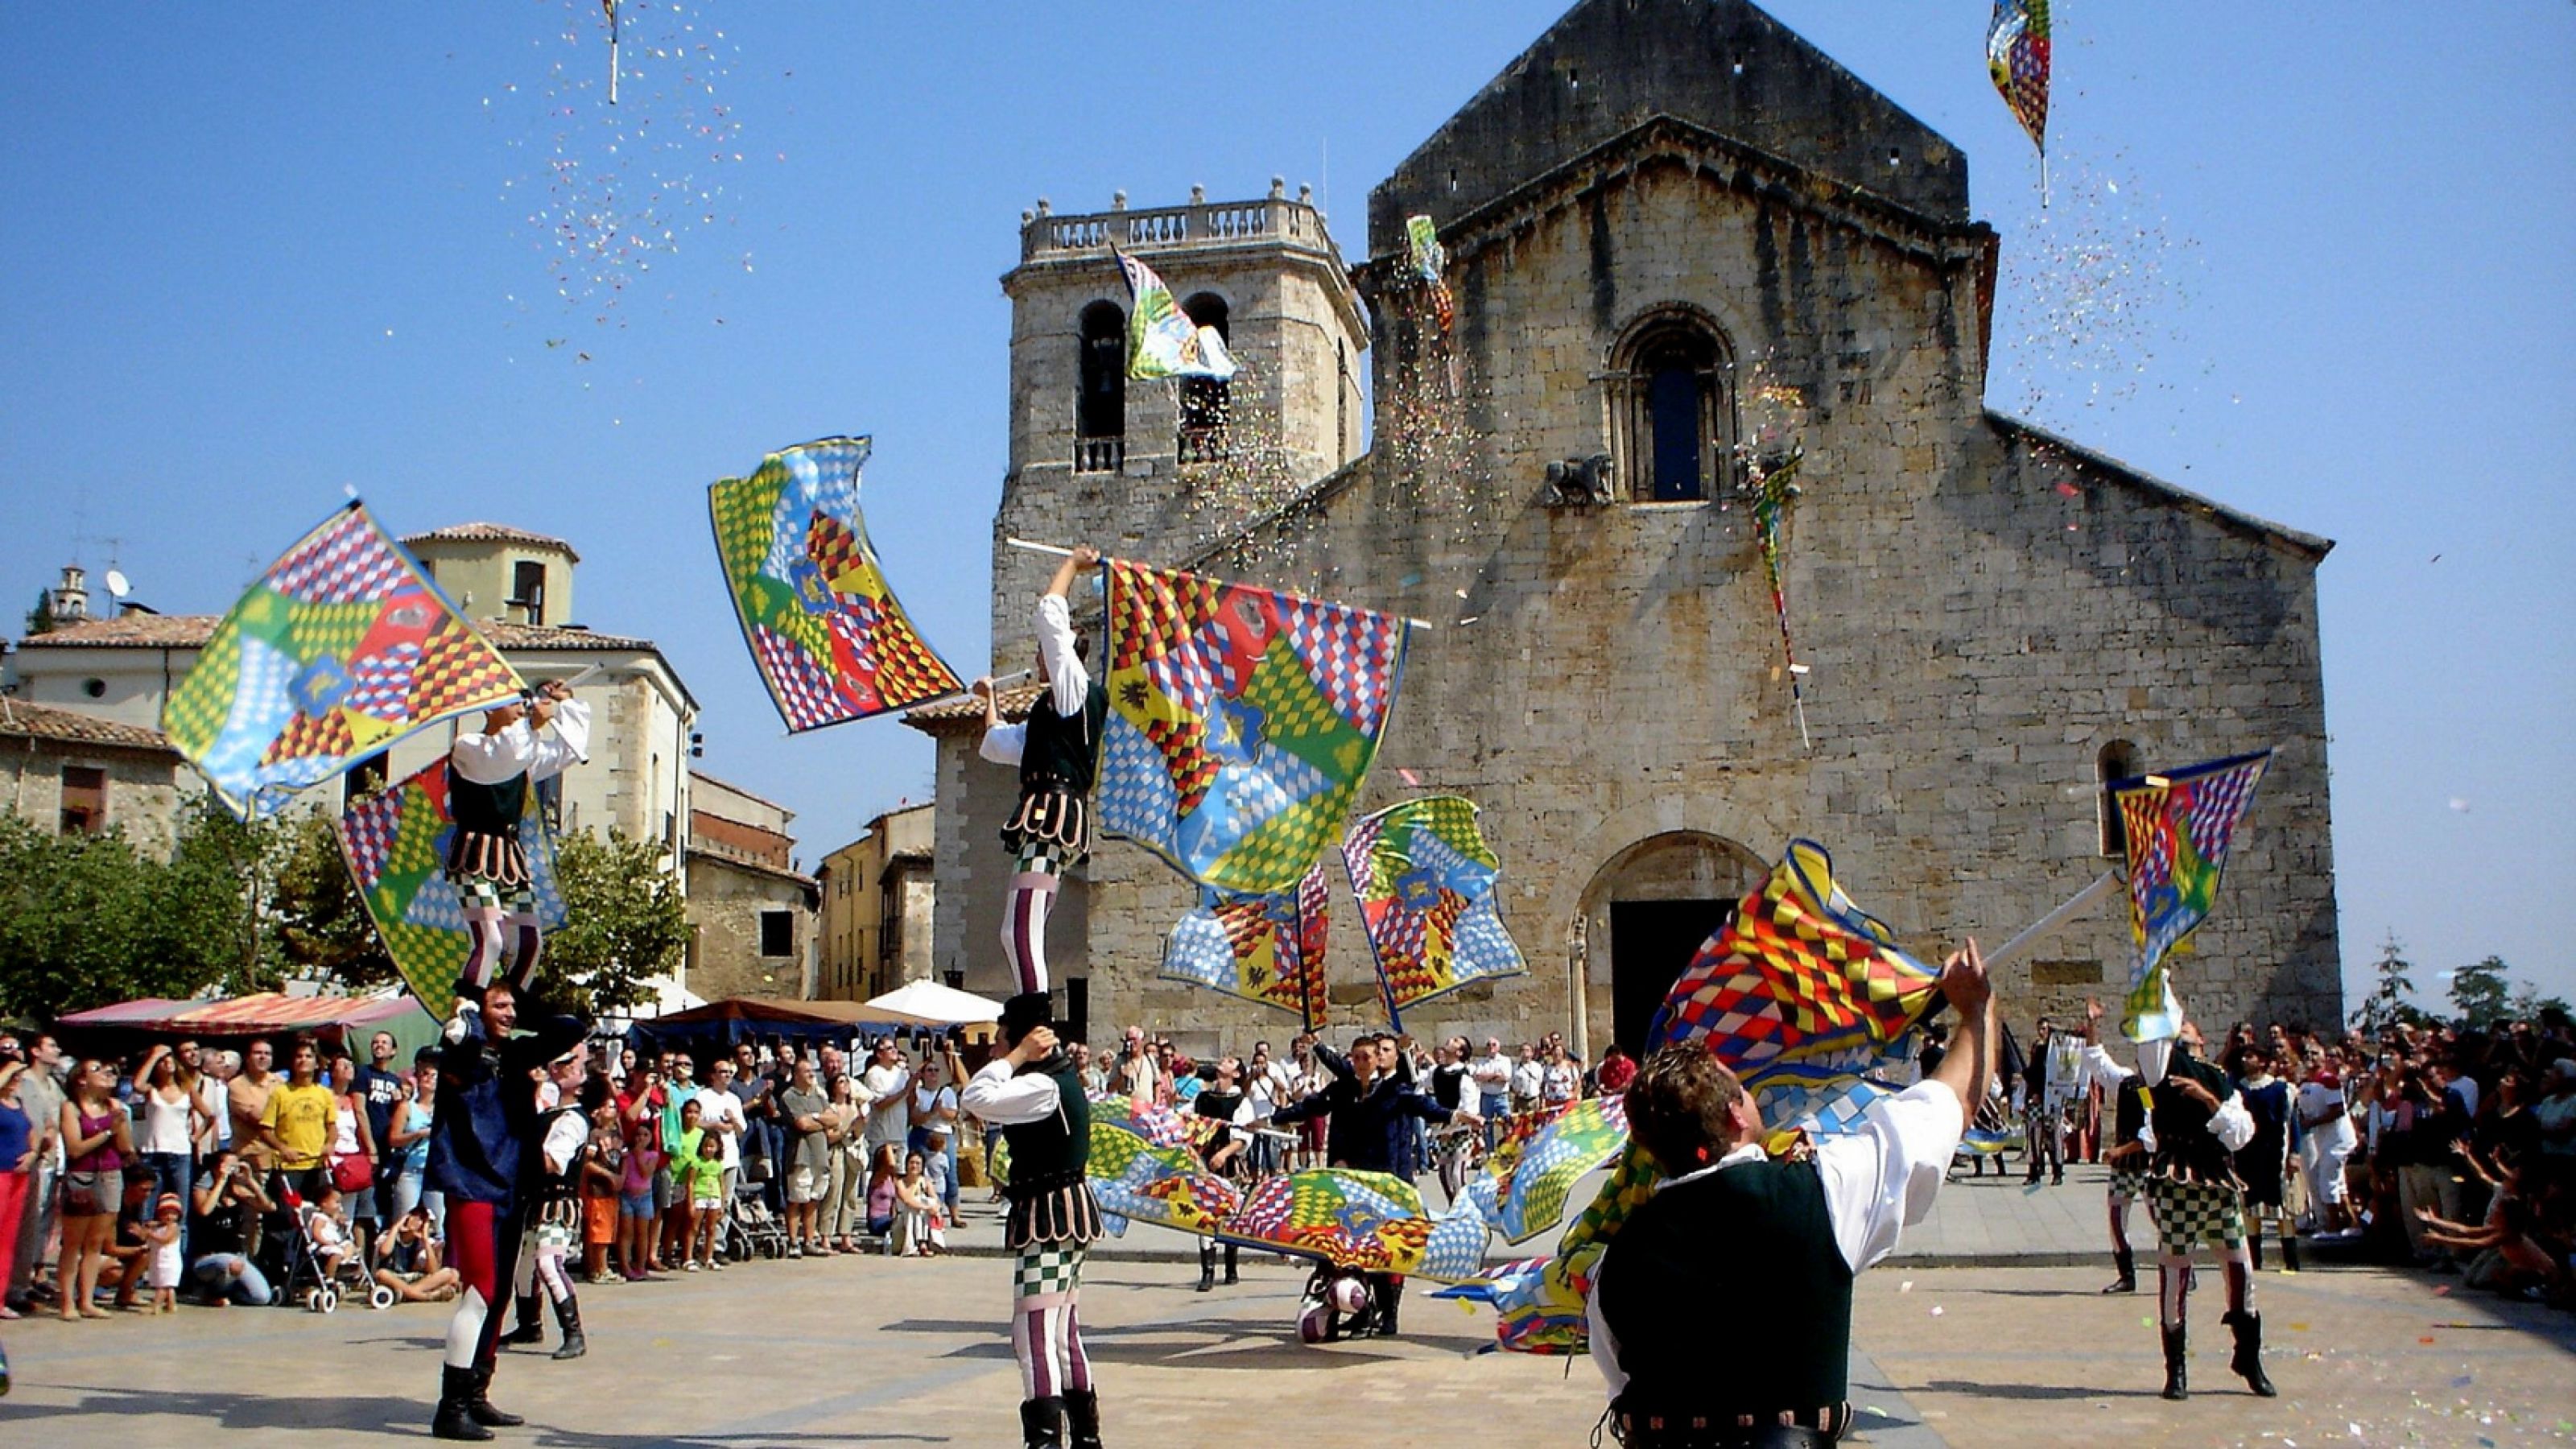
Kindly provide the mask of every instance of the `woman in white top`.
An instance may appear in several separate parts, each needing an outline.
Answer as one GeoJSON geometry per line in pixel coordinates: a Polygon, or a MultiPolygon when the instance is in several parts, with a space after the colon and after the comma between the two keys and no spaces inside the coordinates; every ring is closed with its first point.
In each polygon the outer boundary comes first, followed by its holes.
{"type": "Polygon", "coordinates": [[[935,1052],[925,1051],[912,1098],[908,1151],[927,1154],[932,1132],[945,1131],[946,1179],[944,1208],[952,1221],[957,1213],[957,1144],[962,1136],[959,1124],[958,1086],[966,1077],[954,1041],[941,1041],[935,1052]]]}
{"type": "Polygon", "coordinates": [[[168,1047],[156,1045],[149,1050],[135,1076],[145,1086],[137,1095],[140,1115],[137,1149],[154,1182],[151,1201],[156,1203],[163,1194],[177,1195],[184,1202],[189,1200],[195,1139],[205,1113],[199,1100],[178,1081],[177,1060],[168,1047]]]}

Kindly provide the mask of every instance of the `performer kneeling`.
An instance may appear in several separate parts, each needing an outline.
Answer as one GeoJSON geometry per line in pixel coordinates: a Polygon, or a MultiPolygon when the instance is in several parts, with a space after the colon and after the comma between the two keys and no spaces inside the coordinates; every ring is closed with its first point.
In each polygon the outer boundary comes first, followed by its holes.
{"type": "Polygon", "coordinates": [[[1743,1084],[1699,1041],[1670,1044],[1649,1057],[1625,1094],[1632,1136],[1670,1177],[1631,1216],[1598,1263],[1588,1310],[1592,1356],[1609,1383],[1613,1431],[1629,1449],[1790,1449],[1832,1444],[1848,1425],[1847,1381],[1853,1277],[1895,1249],[1902,1228],[1927,1212],[1993,1070],[1995,1029],[1991,990],[1974,942],[1946,963],[1940,986],[1964,1020],[1933,1076],[1869,1107],[1857,1132],[1824,1139],[1808,1159],[1771,1161],[1762,1149],[1763,1123],[1743,1084]],[[1710,1303],[1743,1304],[1762,1315],[1762,1331],[1736,1336],[1722,1352],[1711,1352],[1705,1331],[1710,1303]]]}
{"type": "Polygon", "coordinates": [[[986,705],[986,730],[978,751],[986,759],[1020,768],[1020,799],[1001,840],[1018,859],[1004,915],[1002,943],[1022,993],[1044,993],[1050,988],[1044,955],[1045,926],[1063,873],[1084,859],[1089,839],[1088,796],[1095,779],[1108,705],[1106,690],[1090,677],[1085,663],[1089,641],[1073,631],[1067,597],[1077,575],[1101,560],[1096,549],[1078,547],[1059,567],[1036,608],[1037,678],[1048,687],[1022,725],[1002,723],[991,678],[977,679],[970,688],[986,705]]]}
{"type": "Polygon", "coordinates": [[[579,1021],[563,1016],[535,1023],[532,1036],[512,1037],[518,1021],[517,994],[506,982],[496,982],[486,991],[480,1013],[467,1013],[449,1027],[451,1037],[438,1049],[438,1091],[425,1176],[426,1188],[444,1194],[450,1262],[464,1285],[448,1329],[441,1395],[432,1430],[445,1439],[489,1440],[489,1427],[522,1424],[523,1420],[493,1408],[488,1398],[501,1323],[495,1311],[503,1284],[513,1281],[524,1200],[519,1190],[526,1146],[536,1137],[535,1104],[530,1085],[533,1071],[579,1043],[585,1031],[579,1021]]]}
{"type": "Polygon", "coordinates": [[[1080,1280],[1087,1247],[1101,1232],[1100,1213],[1087,1181],[1089,1112],[1078,1071],[1050,1029],[1051,997],[1042,991],[1015,995],[1003,1006],[999,1035],[1009,1050],[976,1073],[959,1096],[961,1109],[1001,1128],[1012,1155],[1004,1245],[1014,1256],[1014,1303],[1010,1334],[1025,1388],[1021,1412],[1025,1445],[1038,1449],[1062,1445],[1067,1421],[1072,1449],[1100,1449],[1099,1405],[1078,1322],[1080,1280]]]}
{"type": "Polygon", "coordinates": [[[2160,1320],[2166,1369],[2164,1398],[2187,1398],[2185,1302],[2191,1282],[2191,1252],[2205,1238],[2221,1256],[2229,1307],[2222,1320],[2234,1330],[2235,1350],[2230,1365],[2259,1397],[2277,1394],[2262,1368],[2260,1318],[2254,1310],[2251,1264],[2247,1249],[2242,1193],[2232,1154],[2251,1140],[2256,1126],[2220,1068],[2200,1058],[2201,1036],[2196,1024],[2184,1021],[2177,1041],[2140,1044],[2141,1075],[2149,1086],[2154,1140],[2146,1186],[2159,1237],[2160,1320]]]}
{"type": "Polygon", "coordinates": [[[449,811],[456,825],[445,868],[465,918],[472,949],[456,991],[462,1004],[472,1004],[498,976],[503,955],[512,958],[507,982],[522,992],[534,978],[542,947],[542,933],[535,907],[534,884],[521,834],[528,789],[585,757],[589,733],[590,711],[561,681],[548,681],[527,706],[511,704],[488,711],[480,734],[460,734],[450,748],[449,811]],[[553,739],[540,735],[551,725],[553,739]]]}

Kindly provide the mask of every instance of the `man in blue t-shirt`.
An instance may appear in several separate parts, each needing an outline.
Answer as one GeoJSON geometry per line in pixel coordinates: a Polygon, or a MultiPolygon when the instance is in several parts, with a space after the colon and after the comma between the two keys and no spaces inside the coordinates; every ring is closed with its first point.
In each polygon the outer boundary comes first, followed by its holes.
{"type": "Polygon", "coordinates": [[[377,1144],[378,1158],[375,1167],[376,1222],[392,1224],[397,1218],[393,1184],[403,1152],[388,1147],[395,1109],[410,1096],[409,1083],[392,1068],[397,1055],[397,1043],[391,1031],[375,1031],[369,1045],[369,1063],[358,1068],[356,1086],[365,1106],[373,1144],[377,1144]]]}

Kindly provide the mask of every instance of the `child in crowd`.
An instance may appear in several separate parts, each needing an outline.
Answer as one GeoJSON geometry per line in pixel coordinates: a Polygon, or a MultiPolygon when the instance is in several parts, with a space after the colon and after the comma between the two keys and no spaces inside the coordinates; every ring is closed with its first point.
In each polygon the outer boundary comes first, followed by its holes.
{"type": "Polygon", "coordinates": [[[683,1266],[685,1271],[714,1270],[719,1267],[714,1255],[723,1215],[723,1170],[720,1144],[709,1143],[707,1131],[700,1125],[700,1107],[694,1098],[682,1106],[680,1147],[673,1157],[673,1176],[684,1186],[690,1217],[683,1266]]]}
{"type": "Polygon", "coordinates": [[[619,1272],[628,1281],[646,1281],[652,1267],[659,1229],[654,1180],[665,1161],[658,1113],[647,1113],[634,1120],[619,1183],[619,1272]]]}
{"type": "Polygon", "coordinates": [[[353,1249],[341,1222],[342,1192],[336,1185],[327,1184],[305,1211],[305,1228],[324,1280],[337,1280],[353,1249]]]}
{"type": "Polygon", "coordinates": [[[177,1289],[183,1273],[180,1239],[184,1208],[181,1198],[173,1192],[159,1196],[152,1221],[142,1234],[149,1250],[149,1285],[155,1294],[151,1312],[158,1314],[175,1313],[177,1304],[177,1289]]]}

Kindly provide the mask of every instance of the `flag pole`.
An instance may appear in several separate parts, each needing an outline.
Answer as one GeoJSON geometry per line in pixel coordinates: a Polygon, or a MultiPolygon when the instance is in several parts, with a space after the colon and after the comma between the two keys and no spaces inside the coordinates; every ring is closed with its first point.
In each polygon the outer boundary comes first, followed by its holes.
{"type": "MultiPolygon", "coordinates": [[[[1005,545],[1027,551],[1060,557],[1070,557],[1075,551],[1071,548],[1032,541],[1013,536],[1005,536],[1005,545]]],[[[1406,617],[1403,621],[1408,627],[1425,631],[1434,631],[1437,627],[1429,621],[1417,618],[1406,617]]]]}
{"type": "Polygon", "coordinates": [[[2059,930],[2111,892],[2120,879],[2117,870],[2105,870],[2102,874],[2074,895],[1985,957],[1987,967],[1991,971],[2008,964],[2059,930]]]}

